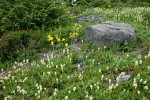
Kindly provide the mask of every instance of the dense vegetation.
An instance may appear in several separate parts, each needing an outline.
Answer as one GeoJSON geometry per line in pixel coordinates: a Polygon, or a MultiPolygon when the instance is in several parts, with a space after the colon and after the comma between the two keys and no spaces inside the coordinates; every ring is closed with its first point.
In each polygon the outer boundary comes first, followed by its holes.
{"type": "Polygon", "coordinates": [[[128,99],[147,100],[150,98],[150,77],[149,79],[150,71],[150,1],[148,0],[77,0],[73,6],[66,0],[14,0],[2,0],[0,6],[0,82],[0,99],[9,99],[16,100],[25,99],[25,100],[32,99],[80,99],[93,99],[104,100],[102,99],[111,100],[109,99],[124,100],[128,99]],[[135,28],[137,40],[136,45],[131,45],[127,43],[121,46],[120,45],[116,45],[109,47],[106,46],[102,47],[96,47],[88,41],[84,34],[83,29],[87,26],[99,23],[100,22],[85,22],[78,24],[74,21],[78,18],[85,16],[93,14],[100,14],[104,16],[104,22],[109,20],[117,22],[123,22],[131,24],[135,28]],[[127,75],[131,75],[130,79],[120,83],[121,77],[127,75]]]}

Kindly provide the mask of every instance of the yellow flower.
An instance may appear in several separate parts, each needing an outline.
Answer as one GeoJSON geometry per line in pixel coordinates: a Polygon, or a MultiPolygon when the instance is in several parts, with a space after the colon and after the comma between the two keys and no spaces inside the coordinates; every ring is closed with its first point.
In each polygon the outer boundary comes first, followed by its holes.
{"type": "Polygon", "coordinates": [[[99,13],[100,11],[101,13],[102,9],[98,7],[98,9],[97,7],[99,13]]]}
{"type": "Polygon", "coordinates": [[[77,31],[76,33],[75,33],[77,37],[78,35],[77,31]]]}
{"type": "Polygon", "coordinates": [[[52,40],[51,43],[52,47],[54,44],[54,42],[52,40]]]}
{"type": "Polygon", "coordinates": [[[62,41],[65,41],[65,38],[63,38],[62,41]]]}
{"type": "Polygon", "coordinates": [[[58,38],[58,34],[56,34],[55,37],[58,38]]]}
{"type": "Polygon", "coordinates": [[[79,23],[75,23],[74,27],[75,25],[75,28],[78,24],[79,23]]]}
{"type": "Polygon", "coordinates": [[[68,43],[65,43],[66,48],[68,45],[68,43]]]}
{"type": "Polygon", "coordinates": [[[54,40],[52,39],[54,38],[50,35],[46,36],[48,37],[48,41],[54,40]]]}
{"type": "Polygon", "coordinates": [[[60,38],[57,38],[57,41],[60,42],[60,38]]]}

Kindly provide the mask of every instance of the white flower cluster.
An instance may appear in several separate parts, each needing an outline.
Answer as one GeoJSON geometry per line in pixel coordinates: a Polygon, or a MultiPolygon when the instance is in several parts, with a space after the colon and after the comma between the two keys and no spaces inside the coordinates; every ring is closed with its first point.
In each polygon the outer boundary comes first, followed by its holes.
{"type": "Polygon", "coordinates": [[[53,95],[56,96],[57,96],[58,92],[58,91],[55,87],[53,95]]]}
{"type": "Polygon", "coordinates": [[[17,92],[18,92],[24,95],[27,94],[27,91],[26,91],[19,86],[17,86],[17,92]]]}
{"type": "Polygon", "coordinates": [[[39,99],[40,97],[40,93],[41,93],[43,89],[42,90],[42,85],[36,84],[37,92],[36,94],[35,92],[35,97],[39,99]]]}
{"type": "Polygon", "coordinates": [[[116,79],[116,80],[119,84],[121,82],[121,78],[125,75],[125,72],[121,72],[121,74],[119,74],[119,75],[116,79]]]}

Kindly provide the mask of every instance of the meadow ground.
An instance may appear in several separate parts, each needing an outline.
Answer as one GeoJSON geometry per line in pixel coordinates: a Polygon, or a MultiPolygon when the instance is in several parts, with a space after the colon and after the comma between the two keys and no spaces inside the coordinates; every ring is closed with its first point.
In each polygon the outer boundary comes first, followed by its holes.
{"type": "MultiPolygon", "coordinates": [[[[106,21],[110,20],[112,21],[129,23],[135,28],[137,40],[136,44],[132,45],[126,43],[122,46],[116,45],[109,47],[106,46],[102,47],[97,47],[91,44],[84,35],[82,31],[86,26],[92,25],[98,22],[87,22],[73,25],[74,28],[72,33],[68,33],[69,36],[64,38],[60,37],[57,30],[52,33],[58,33],[58,34],[52,35],[48,35],[48,40],[50,44],[53,49],[52,49],[50,54],[45,54],[43,58],[38,60],[30,61],[26,59],[21,62],[16,62],[13,64],[11,69],[5,70],[1,67],[0,86],[0,98],[6,100],[23,99],[27,100],[30,99],[49,100],[65,99],[74,100],[78,99],[101,100],[109,100],[113,99],[118,100],[126,100],[130,99],[135,100],[149,100],[150,98],[150,61],[150,14],[150,7],[143,7],[131,8],[127,7],[125,8],[118,8],[106,9],[96,8],[99,10],[90,9],[78,15],[72,17],[74,18],[97,13],[103,15],[106,21]],[[55,40],[62,45],[64,45],[64,47],[58,50],[55,45],[55,40]],[[122,81],[122,77],[130,74],[130,79],[122,81]],[[64,42],[65,40],[69,40],[68,42],[64,42]]],[[[67,27],[70,28],[70,26],[67,27]]]]}

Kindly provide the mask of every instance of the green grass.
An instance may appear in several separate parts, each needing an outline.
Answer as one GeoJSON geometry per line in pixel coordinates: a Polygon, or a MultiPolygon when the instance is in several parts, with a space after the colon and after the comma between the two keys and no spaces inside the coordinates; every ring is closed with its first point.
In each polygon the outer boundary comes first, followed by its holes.
{"type": "MultiPolygon", "coordinates": [[[[134,45],[127,44],[122,47],[116,45],[109,47],[97,47],[91,44],[80,30],[79,35],[74,42],[74,40],[69,41],[67,35],[63,38],[68,39],[69,46],[59,49],[55,48],[50,55],[45,55],[45,58],[29,62],[26,59],[22,62],[15,63],[10,71],[8,71],[1,69],[1,73],[0,82],[0,99],[8,99],[12,100],[16,99],[18,100],[23,99],[27,100],[38,99],[49,100],[69,99],[69,100],[76,99],[88,99],[108,100],[112,99],[121,100],[126,100],[130,99],[137,100],[148,100],[150,97],[150,77],[149,79],[150,71],[150,43],[150,29],[148,24],[143,21],[135,19],[134,15],[127,19],[120,19],[123,17],[137,11],[138,9],[141,15],[143,11],[143,8],[127,8],[131,10],[127,13],[125,7],[119,12],[125,12],[124,16],[122,13],[117,14],[121,17],[119,19],[112,16],[117,9],[111,9],[103,12],[104,16],[107,16],[106,20],[113,20],[119,22],[123,22],[130,23],[135,28],[136,32],[137,39],[137,43],[134,45]],[[124,75],[131,75],[130,79],[121,83],[115,79],[120,79],[119,76],[124,75]],[[73,46],[75,43],[77,47],[73,46]]],[[[95,24],[96,23],[82,23],[83,28],[89,25],[95,24]]],[[[67,31],[69,33],[71,32],[64,29],[64,35],[67,31]]],[[[60,32],[56,30],[57,34],[60,32]]],[[[146,10],[150,8],[145,8],[146,10]]]]}

